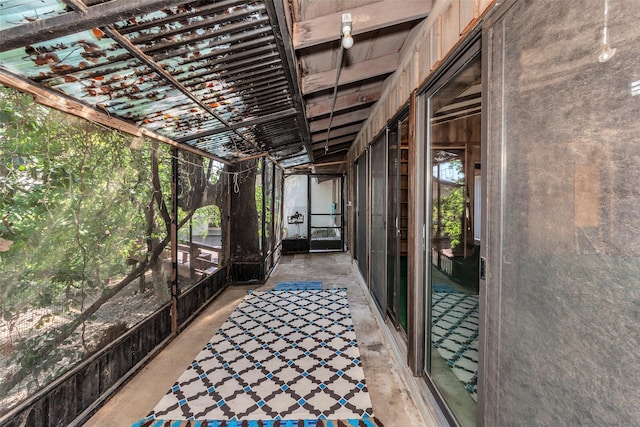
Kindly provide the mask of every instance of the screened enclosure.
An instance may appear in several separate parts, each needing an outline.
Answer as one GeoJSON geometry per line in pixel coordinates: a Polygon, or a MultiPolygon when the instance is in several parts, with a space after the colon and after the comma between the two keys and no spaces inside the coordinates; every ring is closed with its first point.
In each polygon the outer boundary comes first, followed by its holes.
{"type": "Polygon", "coordinates": [[[78,414],[61,406],[82,410],[100,402],[100,397],[137,364],[144,361],[186,323],[228,283],[230,259],[242,265],[242,258],[228,252],[229,242],[245,248],[257,247],[257,252],[243,256],[257,260],[258,272],[251,280],[264,280],[264,272],[273,267],[279,254],[279,225],[282,190],[282,173],[272,161],[259,159],[249,165],[245,161],[233,168],[156,141],[132,137],[31,103],[30,98],[4,88],[0,93],[0,147],[0,209],[3,219],[0,228],[0,361],[3,367],[0,380],[0,418],[9,425],[27,414],[35,424],[49,410],[48,419],[66,425],[78,414]],[[248,232],[233,235],[230,220],[231,201],[246,193],[254,202],[255,228],[240,224],[248,232]],[[46,393],[55,393],[61,399],[49,402],[46,393]]]}

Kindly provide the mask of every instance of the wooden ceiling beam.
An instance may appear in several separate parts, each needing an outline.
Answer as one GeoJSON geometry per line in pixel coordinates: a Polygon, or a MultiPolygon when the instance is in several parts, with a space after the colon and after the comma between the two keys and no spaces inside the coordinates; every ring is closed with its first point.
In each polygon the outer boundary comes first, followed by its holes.
{"type": "MultiPolygon", "coordinates": [[[[354,124],[340,128],[332,128],[329,136],[333,138],[348,135],[353,135],[354,138],[362,127],[362,124],[358,123],[354,124]]],[[[327,139],[327,131],[318,133],[312,135],[312,143],[322,142],[327,139]]]]}
{"type": "Polygon", "coordinates": [[[295,23],[293,33],[293,43],[296,50],[334,41],[341,38],[341,13],[351,13],[352,19],[352,35],[357,35],[387,27],[413,21],[427,17],[432,7],[432,0],[385,0],[367,5],[295,23]]]}
{"type": "MultiPolygon", "coordinates": [[[[394,72],[399,67],[399,53],[395,53],[385,56],[361,62],[356,63],[350,66],[344,67],[341,72],[338,86],[354,83],[363,80],[385,76],[394,72]]],[[[336,76],[336,69],[332,69],[327,71],[306,76],[302,78],[302,93],[305,95],[333,88],[335,84],[336,76]]]]}
{"type": "Polygon", "coordinates": [[[345,155],[348,150],[347,148],[334,148],[335,151],[331,150],[327,153],[321,152],[317,152],[313,154],[318,157],[318,161],[326,164],[330,162],[339,161],[345,162],[345,155]]]}
{"type": "Polygon", "coordinates": [[[330,147],[338,145],[348,144],[352,144],[356,137],[352,135],[345,136],[329,140],[328,144],[325,144],[325,142],[317,142],[312,145],[314,151],[322,150],[326,145],[330,147]]]}
{"type": "MultiPolygon", "coordinates": [[[[338,112],[350,109],[367,106],[375,102],[380,99],[382,89],[381,86],[370,89],[337,96],[336,99],[334,111],[334,115],[338,112]]],[[[308,101],[306,108],[306,114],[309,119],[330,114],[332,106],[332,99],[328,98],[316,102],[308,101]]]]}
{"type": "Polygon", "coordinates": [[[295,166],[290,169],[296,170],[305,169],[310,169],[323,167],[332,166],[342,165],[346,163],[345,159],[339,161],[327,162],[323,163],[313,164],[313,163],[295,166]]]}
{"type": "Polygon", "coordinates": [[[68,12],[48,18],[38,20],[21,25],[5,29],[0,31],[0,52],[22,47],[33,44],[104,26],[113,23],[167,8],[184,4],[184,0],[113,0],[88,7],[86,13],[78,12],[68,12]]]}
{"type": "MultiPolygon", "coordinates": [[[[362,108],[355,111],[339,114],[334,114],[332,122],[332,127],[337,127],[346,125],[351,123],[362,122],[368,118],[371,110],[368,108],[362,108]]],[[[313,133],[328,129],[329,123],[329,118],[325,118],[310,122],[310,131],[313,133]]]]}
{"type": "Polygon", "coordinates": [[[310,169],[319,168],[323,168],[329,166],[337,166],[342,165],[346,163],[346,160],[338,160],[334,162],[316,163],[309,163],[305,165],[301,165],[295,166],[290,169],[294,170],[310,169]]]}

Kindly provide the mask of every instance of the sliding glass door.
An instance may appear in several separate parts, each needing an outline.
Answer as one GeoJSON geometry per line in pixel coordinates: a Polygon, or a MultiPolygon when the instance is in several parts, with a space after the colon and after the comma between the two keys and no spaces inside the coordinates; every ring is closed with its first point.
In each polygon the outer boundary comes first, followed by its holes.
{"type": "Polygon", "coordinates": [[[409,122],[408,118],[403,118],[390,125],[388,135],[388,149],[387,168],[388,172],[387,223],[387,297],[388,301],[387,310],[390,317],[396,326],[406,334],[408,318],[407,301],[408,295],[407,280],[408,214],[409,210],[408,201],[408,144],[409,122]]]}
{"type": "Polygon", "coordinates": [[[366,153],[356,162],[356,207],[355,205],[356,227],[355,252],[358,266],[362,275],[366,281],[367,275],[367,187],[367,157],[366,153]]]}
{"type": "Polygon", "coordinates": [[[370,220],[371,227],[370,236],[370,286],[373,297],[383,315],[386,311],[387,303],[387,278],[386,263],[387,259],[386,250],[387,230],[386,211],[386,183],[387,179],[386,168],[386,135],[382,134],[374,143],[371,148],[370,170],[371,182],[371,197],[370,220]]]}
{"type": "Polygon", "coordinates": [[[475,224],[479,222],[480,202],[477,189],[481,186],[480,175],[482,166],[481,151],[481,64],[479,51],[459,62],[428,95],[427,121],[428,127],[428,158],[427,162],[426,211],[429,221],[425,226],[429,239],[428,251],[425,262],[428,275],[427,329],[429,333],[425,350],[427,356],[426,365],[428,374],[453,415],[462,426],[474,426],[476,422],[478,367],[479,306],[479,258],[481,237],[475,224]]]}

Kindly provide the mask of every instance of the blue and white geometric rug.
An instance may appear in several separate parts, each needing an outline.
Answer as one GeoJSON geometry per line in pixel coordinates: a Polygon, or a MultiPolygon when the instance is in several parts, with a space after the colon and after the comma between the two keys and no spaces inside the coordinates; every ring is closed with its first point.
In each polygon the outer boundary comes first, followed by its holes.
{"type": "Polygon", "coordinates": [[[432,294],[432,341],[438,352],[445,360],[455,375],[462,383],[473,399],[477,401],[478,344],[479,318],[479,297],[475,295],[452,292],[436,289],[432,294]]]}
{"type": "Polygon", "coordinates": [[[374,419],[346,294],[344,289],[250,292],[243,300],[149,415],[133,426],[172,425],[185,425],[181,421],[193,420],[191,425],[262,426],[313,425],[317,426],[346,425],[379,426],[379,422],[374,419]]]}

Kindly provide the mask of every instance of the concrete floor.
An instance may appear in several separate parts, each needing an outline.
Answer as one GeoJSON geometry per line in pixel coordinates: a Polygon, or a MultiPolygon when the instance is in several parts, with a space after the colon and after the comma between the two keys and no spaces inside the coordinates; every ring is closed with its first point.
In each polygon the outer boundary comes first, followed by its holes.
{"type": "Polygon", "coordinates": [[[346,288],[362,361],[375,416],[388,427],[415,427],[444,425],[438,411],[425,405],[422,398],[415,401],[412,397],[415,393],[404,379],[406,369],[398,364],[387,339],[381,331],[370,301],[365,294],[358,278],[354,272],[350,255],[346,253],[320,253],[283,256],[265,285],[259,286],[238,286],[228,289],[113,397],[84,425],[91,426],[127,426],[145,417],[152,409],[240,302],[249,289],[270,290],[277,282],[300,280],[322,280],[324,288],[339,287],[346,288]]]}

